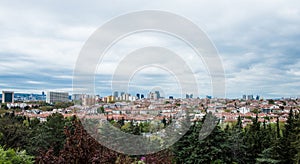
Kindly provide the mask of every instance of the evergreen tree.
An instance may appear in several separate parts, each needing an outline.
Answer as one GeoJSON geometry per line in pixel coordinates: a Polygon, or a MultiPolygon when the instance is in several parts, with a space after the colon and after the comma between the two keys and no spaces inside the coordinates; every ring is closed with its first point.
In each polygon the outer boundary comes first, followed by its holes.
{"type": "Polygon", "coordinates": [[[277,139],[279,139],[281,137],[280,132],[280,126],[279,117],[277,117],[276,125],[276,129],[277,139]]]}
{"type": "Polygon", "coordinates": [[[228,133],[228,139],[227,141],[229,145],[229,152],[228,156],[230,157],[230,163],[235,163],[233,162],[240,163],[244,163],[246,156],[246,147],[244,143],[244,132],[242,126],[242,121],[240,115],[236,124],[236,125],[231,128],[227,133],[228,133]]]}
{"type": "Polygon", "coordinates": [[[295,126],[295,122],[296,122],[292,108],[289,113],[289,116],[285,125],[285,128],[283,132],[283,137],[280,138],[279,144],[277,152],[279,154],[279,158],[282,159],[282,162],[287,164],[292,163],[297,151],[296,152],[296,148],[291,144],[296,141],[295,126]]]}
{"type": "Polygon", "coordinates": [[[29,127],[28,122],[26,125],[27,118],[22,116],[18,116],[13,113],[15,112],[11,113],[7,113],[3,115],[5,116],[0,117],[0,145],[3,145],[9,148],[16,148],[25,149],[26,146],[29,145],[28,141],[29,135],[31,131],[29,127]]]}
{"type": "Polygon", "coordinates": [[[230,161],[230,157],[228,155],[229,145],[226,141],[227,137],[226,133],[219,127],[221,126],[216,126],[212,132],[208,137],[203,140],[199,140],[199,133],[202,126],[202,122],[194,122],[189,131],[174,145],[173,150],[176,162],[181,163],[212,163],[216,162],[227,163],[230,161]]]}
{"type": "Polygon", "coordinates": [[[255,119],[253,119],[252,124],[250,127],[245,129],[245,137],[246,155],[246,160],[245,158],[246,163],[255,163],[255,159],[258,158],[258,153],[259,155],[262,151],[262,147],[261,146],[262,142],[260,128],[260,124],[258,121],[258,115],[257,113],[255,119]]]}
{"type": "Polygon", "coordinates": [[[64,133],[64,129],[66,122],[62,114],[58,113],[55,113],[47,117],[47,121],[39,124],[34,127],[33,126],[33,131],[30,135],[30,144],[27,148],[28,152],[31,154],[36,155],[40,153],[42,151],[46,151],[50,148],[52,148],[55,155],[57,155],[62,148],[65,141],[66,137],[64,133]]]}

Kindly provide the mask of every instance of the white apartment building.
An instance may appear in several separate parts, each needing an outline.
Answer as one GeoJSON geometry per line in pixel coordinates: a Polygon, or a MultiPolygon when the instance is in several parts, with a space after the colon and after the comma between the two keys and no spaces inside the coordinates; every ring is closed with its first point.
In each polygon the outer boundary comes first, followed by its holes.
{"type": "Polygon", "coordinates": [[[54,92],[50,91],[48,92],[47,93],[46,98],[46,102],[52,104],[56,102],[68,102],[69,100],[69,96],[67,92],[54,92]]]}

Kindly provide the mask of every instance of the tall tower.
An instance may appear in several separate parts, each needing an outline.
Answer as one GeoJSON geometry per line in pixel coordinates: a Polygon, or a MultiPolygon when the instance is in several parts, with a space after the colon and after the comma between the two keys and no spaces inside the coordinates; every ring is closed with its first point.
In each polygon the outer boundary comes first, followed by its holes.
{"type": "Polygon", "coordinates": [[[42,100],[45,100],[45,94],[43,90],[42,93],[42,100]]]}
{"type": "Polygon", "coordinates": [[[243,100],[246,100],[247,98],[246,94],[245,96],[244,94],[242,97],[243,100]]]}
{"type": "Polygon", "coordinates": [[[113,95],[116,99],[119,95],[118,96],[118,91],[115,91],[113,94],[113,95]]]}
{"type": "Polygon", "coordinates": [[[155,91],[155,93],[157,97],[157,99],[162,98],[160,96],[160,92],[159,91],[155,91]]]}
{"type": "Polygon", "coordinates": [[[2,103],[14,103],[14,92],[10,91],[2,91],[2,103]]]}

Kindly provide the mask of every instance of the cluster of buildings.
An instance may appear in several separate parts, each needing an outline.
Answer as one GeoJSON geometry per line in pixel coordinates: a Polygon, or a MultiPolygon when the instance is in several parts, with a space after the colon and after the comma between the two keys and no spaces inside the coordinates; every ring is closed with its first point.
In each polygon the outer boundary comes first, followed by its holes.
{"type": "Polygon", "coordinates": [[[148,98],[152,100],[157,100],[163,97],[160,96],[160,92],[158,91],[154,91],[156,92],[151,92],[148,94],[148,98]]]}
{"type": "MultiPolygon", "coordinates": [[[[98,100],[102,102],[110,103],[124,101],[134,101],[146,98],[144,94],[138,93],[135,96],[125,92],[120,92],[120,95],[118,91],[114,91],[112,95],[103,97],[99,99],[98,100]]],[[[159,91],[155,91],[153,92],[149,92],[147,96],[147,98],[151,99],[152,100],[157,100],[162,98],[159,91]]]]}
{"type": "Polygon", "coordinates": [[[35,95],[35,96],[32,94],[18,94],[18,96],[13,92],[15,91],[2,91],[2,94],[1,103],[13,103],[16,101],[20,102],[35,101],[45,101],[45,96],[46,98],[46,102],[52,104],[56,102],[68,102],[69,100],[69,94],[66,92],[52,92],[51,90],[49,93],[48,91],[46,97],[44,92],[42,92],[42,95],[35,95]],[[19,95],[23,95],[22,97],[19,95]]]}
{"type": "MultiPolygon", "coordinates": [[[[206,98],[202,99],[197,98],[195,99],[164,99],[152,100],[149,98],[134,101],[135,102],[119,102],[111,104],[103,103],[98,104],[99,106],[103,106],[108,118],[118,119],[123,118],[127,120],[143,121],[156,120],[162,120],[163,118],[172,119],[179,119],[186,114],[187,109],[189,112],[189,117],[193,120],[201,119],[209,112],[215,116],[223,123],[232,123],[237,121],[238,117],[241,117],[244,126],[253,122],[251,120],[257,116],[259,117],[258,122],[275,123],[279,119],[280,122],[285,122],[291,109],[295,112],[300,112],[300,100],[298,99],[263,100],[249,99],[250,100],[236,99],[210,99],[206,98]]],[[[94,114],[97,113],[95,109],[94,114]]]]}
{"type": "Polygon", "coordinates": [[[2,91],[2,96],[3,94],[2,98],[0,97],[2,103],[11,103],[16,101],[19,102],[23,102],[40,101],[45,101],[45,94],[43,91],[42,94],[35,94],[19,93],[15,93],[12,91],[2,91]]]}
{"type": "MultiPolygon", "coordinates": [[[[91,106],[88,107],[80,105],[71,106],[65,109],[55,109],[52,111],[24,111],[20,114],[32,117],[37,117],[42,121],[46,120],[46,117],[56,112],[61,112],[66,118],[76,113],[77,116],[85,115],[85,117],[91,117],[105,120],[110,119],[118,120],[123,119],[127,121],[134,121],[134,123],[157,121],[162,121],[163,119],[170,120],[182,120],[188,117],[193,121],[195,120],[202,119],[207,113],[211,113],[218,118],[220,122],[224,124],[237,122],[238,117],[241,117],[244,126],[252,123],[252,119],[258,116],[258,121],[268,123],[276,123],[277,119],[281,122],[285,122],[287,119],[291,108],[295,113],[300,111],[300,99],[284,99],[271,101],[269,100],[263,100],[223,99],[211,99],[205,98],[201,99],[197,98],[191,99],[159,99],[155,100],[148,98],[138,99],[134,101],[123,101],[111,103],[103,102],[97,102],[91,106]],[[103,108],[103,111],[98,109],[103,108]]],[[[92,97],[93,100],[96,97],[92,97]]]]}
{"type": "MultiPolygon", "coordinates": [[[[244,100],[254,100],[254,96],[252,95],[243,95],[242,98],[244,100]]],[[[255,100],[259,100],[260,98],[260,97],[258,94],[255,98],[255,100]]]]}
{"type": "MultiPolygon", "coordinates": [[[[48,91],[45,97],[47,103],[52,104],[59,102],[67,102],[74,101],[75,105],[67,109],[56,109],[60,112],[68,114],[76,108],[79,111],[83,113],[95,114],[100,117],[112,119],[118,119],[122,118],[127,120],[142,121],[169,119],[179,119],[189,112],[189,117],[193,120],[202,119],[208,112],[212,113],[223,123],[235,122],[241,116],[244,126],[250,123],[257,113],[260,121],[270,123],[276,122],[277,118],[282,122],[285,122],[291,109],[296,112],[300,112],[300,99],[294,98],[271,100],[266,100],[262,99],[258,96],[254,97],[253,95],[243,95],[241,99],[218,99],[208,96],[205,98],[193,98],[193,94],[186,94],[186,99],[174,99],[171,95],[168,99],[161,96],[159,91],[149,92],[146,99],[143,94],[137,94],[134,96],[124,92],[114,92],[113,95],[103,97],[84,94],[73,94],[71,98],[67,92],[58,92],[48,91]],[[105,110],[99,113],[99,108],[103,108],[105,110]]],[[[2,103],[7,103],[9,108],[18,107],[23,108],[29,105],[23,102],[15,102],[15,93],[11,91],[2,91],[2,103]]],[[[29,115],[34,116],[39,116],[39,118],[43,118],[52,112],[42,115],[43,111],[40,113],[34,112],[29,115]]],[[[36,106],[32,105],[33,109],[36,106]]]]}

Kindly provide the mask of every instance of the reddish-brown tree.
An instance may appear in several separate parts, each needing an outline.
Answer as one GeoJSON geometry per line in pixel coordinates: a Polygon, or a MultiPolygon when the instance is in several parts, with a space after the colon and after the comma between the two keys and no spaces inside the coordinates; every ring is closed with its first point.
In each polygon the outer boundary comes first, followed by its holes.
{"type": "MultiPolygon", "coordinates": [[[[66,140],[65,144],[63,148],[60,152],[58,156],[53,155],[53,149],[49,149],[48,151],[43,153],[38,157],[36,159],[36,163],[45,164],[50,164],[54,163],[63,164],[68,164],[72,163],[76,164],[93,163],[134,163],[140,160],[142,156],[132,156],[130,157],[126,155],[116,152],[105,147],[98,143],[94,138],[89,135],[82,125],[78,119],[75,119],[70,126],[66,126],[64,131],[66,136],[66,140]]],[[[147,155],[143,157],[145,163],[171,163],[172,159],[172,156],[169,150],[165,150],[154,154],[147,155]]]]}

